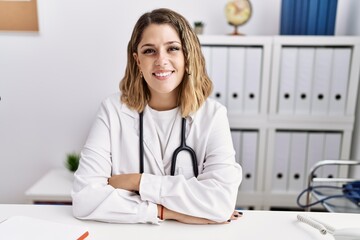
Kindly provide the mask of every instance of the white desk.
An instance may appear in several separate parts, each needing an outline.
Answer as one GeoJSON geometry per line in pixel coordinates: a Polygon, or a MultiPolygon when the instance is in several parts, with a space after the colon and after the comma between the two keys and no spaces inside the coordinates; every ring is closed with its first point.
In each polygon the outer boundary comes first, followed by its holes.
{"type": "Polygon", "coordinates": [[[27,200],[31,203],[71,203],[72,201],[71,196],[71,192],[73,180],[73,173],[66,169],[59,169],[61,168],[52,170],[45,175],[35,183],[32,187],[28,189],[25,193],[27,200]]]}
{"type": "MultiPolygon", "coordinates": [[[[112,224],[90,221],[81,221],[73,218],[71,211],[71,206],[49,205],[32,205],[0,205],[0,222],[11,216],[18,215],[34,217],[58,222],[62,223],[82,225],[88,228],[90,235],[86,240],[100,240],[104,239],[109,240],[130,239],[135,240],[139,239],[144,240],[154,239],[159,240],[216,240],[239,239],[250,240],[254,239],[299,240],[329,240],[334,238],[330,235],[323,235],[317,230],[307,225],[296,220],[297,212],[256,211],[245,211],[242,218],[229,224],[217,225],[189,225],[183,224],[173,221],[163,221],[160,226],[147,224],[112,224]]],[[[349,227],[360,227],[360,214],[320,213],[311,212],[306,214],[333,226],[338,229],[349,227]]]]}

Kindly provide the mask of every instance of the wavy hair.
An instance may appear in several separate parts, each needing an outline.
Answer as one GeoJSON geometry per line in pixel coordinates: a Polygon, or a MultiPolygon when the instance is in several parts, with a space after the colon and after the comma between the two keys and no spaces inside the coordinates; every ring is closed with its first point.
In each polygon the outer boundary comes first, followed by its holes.
{"type": "Polygon", "coordinates": [[[179,14],[169,9],[161,8],[146,13],[141,16],[135,25],[127,49],[127,64],[124,76],[120,83],[121,99],[128,107],[137,111],[142,112],[147,104],[151,97],[149,89],[132,54],[137,53],[137,49],[142,37],[144,30],[151,24],[168,24],[175,29],[180,38],[185,59],[185,74],[179,86],[179,93],[177,103],[180,107],[182,116],[185,117],[191,113],[196,112],[209,96],[212,90],[212,83],[206,72],[205,64],[205,60],[201,51],[200,43],[197,36],[186,19],[179,14]]]}

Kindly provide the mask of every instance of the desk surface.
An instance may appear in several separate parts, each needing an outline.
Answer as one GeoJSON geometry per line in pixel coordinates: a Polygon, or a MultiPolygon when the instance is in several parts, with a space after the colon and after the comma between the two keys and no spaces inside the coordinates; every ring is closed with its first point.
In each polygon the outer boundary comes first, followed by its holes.
{"type": "MultiPolygon", "coordinates": [[[[112,240],[125,239],[135,239],[178,240],[190,240],[195,239],[199,240],[242,239],[249,239],[304,240],[326,240],[335,239],[330,235],[321,235],[319,231],[303,223],[297,221],[297,212],[257,211],[244,211],[244,216],[240,219],[229,224],[217,225],[189,225],[183,224],[173,221],[164,221],[160,225],[140,224],[113,224],[90,221],[82,221],[75,219],[72,215],[71,206],[37,205],[14,205],[2,204],[0,207],[0,222],[11,216],[19,215],[33,217],[63,223],[86,226],[90,234],[87,240],[102,239],[112,240]]],[[[311,212],[307,214],[338,229],[352,227],[359,227],[360,218],[360,214],[322,213],[311,212]]]]}

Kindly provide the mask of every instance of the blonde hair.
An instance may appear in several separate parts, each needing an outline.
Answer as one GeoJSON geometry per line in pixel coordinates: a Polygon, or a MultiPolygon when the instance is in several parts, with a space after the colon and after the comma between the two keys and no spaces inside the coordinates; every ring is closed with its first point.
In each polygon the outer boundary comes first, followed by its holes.
{"type": "Polygon", "coordinates": [[[135,25],[127,49],[127,64],[124,76],[120,83],[121,99],[128,107],[137,111],[142,112],[150,99],[150,92],[148,87],[132,54],[137,52],[138,45],[140,42],[145,28],[152,24],[168,24],[174,28],[178,34],[180,38],[185,59],[185,73],[182,81],[179,86],[179,93],[177,102],[180,107],[183,118],[191,113],[197,111],[206,100],[212,91],[212,83],[207,74],[205,67],[205,61],[201,49],[199,40],[190,25],[184,17],[177,13],[169,9],[160,8],[162,9],[156,9],[141,16],[135,25]]]}

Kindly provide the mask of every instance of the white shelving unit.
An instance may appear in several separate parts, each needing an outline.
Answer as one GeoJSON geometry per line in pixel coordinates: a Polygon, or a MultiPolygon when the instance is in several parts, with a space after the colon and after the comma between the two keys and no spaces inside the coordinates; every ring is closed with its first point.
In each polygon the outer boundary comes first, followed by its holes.
{"type": "MultiPolygon", "coordinates": [[[[237,205],[241,207],[251,207],[257,209],[269,209],[273,207],[282,207],[291,208],[296,207],[296,197],[305,186],[305,179],[310,163],[310,149],[316,147],[311,143],[317,139],[324,139],[323,148],[330,149],[328,154],[324,149],[320,158],[331,157],[339,159],[349,159],[354,125],[359,80],[360,60],[360,37],[339,37],[281,36],[271,37],[267,36],[247,37],[199,35],[206,61],[208,72],[214,83],[214,97],[227,106],[230,125],[233,132],[234,146],[237,151],[237,159],[244,167],[244,183],[239,190],[237,205]],[[247,133],[255,133],[257,142],[254,155],[245,157],[243,152],[251,152],[243,141],[247,133]],[[283,136],[290,137],[288,144],[291,150],[283,151],[284,146],[277,142],[283,136]],[[308,92],[301,92],[309,79],[311,85],[307,85],[308,92]],[[279,160],[279,156],[288,161],[283,163],[279,160]],[[316,89],[326,89],[321,93],[317,93],[316,89]],[[283,172],[278,172],[278,166],[283,167],[283,172]],[[255,109],[246,109],[247,104],[255,109]],[[311,69],[303,70],[304,66],[311,69]],[[301,149],[302,141],[305,145],[301,149]],[[338,89],[343,91],[337,94],[338,89]],[[246,181],[252,181],[251,185],[246,181]],[[331,142],[334,146],[329,147],[331,142]],[[284,181],[277,186],[278,182],[284,181]]],[[[337,176],[347,176],[347,168],[332,169],[337,176]]]]}

